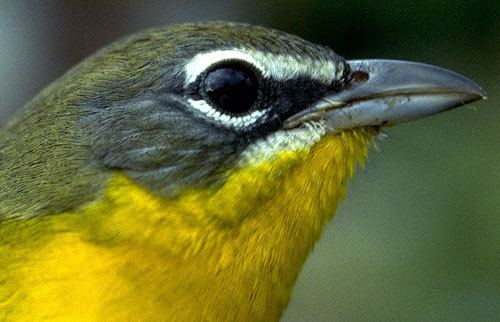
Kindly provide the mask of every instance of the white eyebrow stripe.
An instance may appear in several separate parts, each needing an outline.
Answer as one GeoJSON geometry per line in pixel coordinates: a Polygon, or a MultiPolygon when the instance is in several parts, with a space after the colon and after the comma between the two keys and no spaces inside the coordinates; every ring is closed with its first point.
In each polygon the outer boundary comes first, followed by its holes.
{"type": "Polygon", "coordinates": [[[307,76],[325,83],[330,83],[344,72],[342,64],[336,65],[333,61],[327,60],[316,60],[309,58],[302,58],[286,55],[277,55],[249,49],[240,49],[237,48],[229,50],[220,50],[197,54],[186,64],[184,69],[186,74],[185,87],[194,82],[198,77],[202,73],[211,66],[219,62],[226,60],[243,60],[259,69],[263,76],[269,78],[271,77],[281,81],[295,78],[301,76],[307,76]]]}

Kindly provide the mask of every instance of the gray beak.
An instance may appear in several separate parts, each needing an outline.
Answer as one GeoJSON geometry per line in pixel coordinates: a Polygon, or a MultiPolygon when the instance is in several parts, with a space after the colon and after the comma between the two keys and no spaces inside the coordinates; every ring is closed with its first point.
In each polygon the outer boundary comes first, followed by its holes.
{"type": "Polygon", "coordinates": [[[311,120],[325,120],[328,129],[332,132],[358,127],[371,126],[389,126],[413,120],[438,113],[479,100],[486,97],[486,93],[476,83],[457,73],[435,66],[412,62],[392,60],[352,60],[348,62],[350,69],[346,84],[337,92],[331,94],[321,100],[316,104],[288,118],[284,123],[284,128],[292,128],[311,120]]]}

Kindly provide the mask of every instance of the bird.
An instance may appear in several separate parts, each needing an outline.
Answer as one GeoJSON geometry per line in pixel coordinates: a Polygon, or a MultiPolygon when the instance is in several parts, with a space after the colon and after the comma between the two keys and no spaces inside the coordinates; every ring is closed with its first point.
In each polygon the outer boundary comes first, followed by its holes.
{"type": "Polygon", "coordinates": [[[169,25],[127,36],[89,56],[45,89],[18,112],[0,131],[0,321],[277,321],[288,304],[298,273],[345,194],[348,182],[384,128],[441,112],[487,97],[482,87],[460,74],[439,67],[416,62],[376,59],[346,60],[331,49],[278,30],[241,23],[209,22],[169,25]]]}

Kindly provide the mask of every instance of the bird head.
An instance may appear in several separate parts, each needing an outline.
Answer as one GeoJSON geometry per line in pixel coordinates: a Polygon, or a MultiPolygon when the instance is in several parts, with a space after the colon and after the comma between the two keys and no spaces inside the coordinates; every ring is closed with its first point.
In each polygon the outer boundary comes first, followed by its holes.
{"type": "Polygon", "coordinates": [[[51,213],[73,208],[95,198],[107,183],[111,174],[118,171],[153,194],[169,199],[178,197],[184,191],[205,190],[214,195],[240,170],[260,168],[265,170],[260,176],[255,174],[230,186],[239,199],[259,200],[257,191],[270,189],[271,184],[302,160],[326,137],[336,137],[343,152],[354,156],[340,158],[350,163],[363,158],[367,144],[380,128],[443,111],[481,98],[485,94],[476,84],[460,75],[437,67],[410,62],[383,60],[346,60],[328,48],[276,30],[242,24],[220,23],[178,25],[137,34],[104,48],[78,65],[34,99],[3,131],[4,170],[18,181],[1,199],[11,201],[10,216],[24,216],[28,213],[51,213]]]}

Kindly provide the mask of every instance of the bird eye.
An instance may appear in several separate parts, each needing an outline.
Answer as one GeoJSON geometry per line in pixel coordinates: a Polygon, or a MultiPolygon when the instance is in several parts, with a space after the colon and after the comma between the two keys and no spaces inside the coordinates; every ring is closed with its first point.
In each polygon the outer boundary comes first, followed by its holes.
{"type": "Polygon", "coordinates": [[[259,86],[257,77],[251,69],[241,64],[235,63],[231,63],[218,66],[207,73],[204,80],[203,89],[210,104],[219,109],[230,114],[242,114],[249,111],[254,106],[259,94],[259,86]]]}

